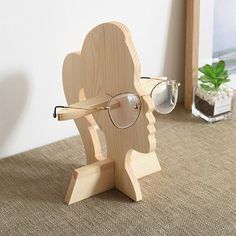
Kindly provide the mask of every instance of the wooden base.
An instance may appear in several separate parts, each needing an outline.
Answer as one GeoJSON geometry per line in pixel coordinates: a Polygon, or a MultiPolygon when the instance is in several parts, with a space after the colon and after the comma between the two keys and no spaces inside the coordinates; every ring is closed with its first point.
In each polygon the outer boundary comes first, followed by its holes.
{"type": "MultiPolygon", "coordinates": [[[[108,158],[107,159],[90,164],[74,170],[65,199],[65,202],[69,205],[106,191],[116,187],[115,184],[115,160],[108,158]]],[[[145,154],[134,152],[134,156],[133,160],[131,164],[131,168],[132,168],[136,178],[138,179],[156,172],[162,170],[157,159],[155,152],[145,154]]],[[[138,201],[136,198],[132,200],[138,201]]]]}
{"type": "Polygon", "coordinates": [[[134,172],[136,178],[139,179],[143,177],[147,176],[161,170],[161,167],[158,160],[155,152],[150,153],[146,154],[140,153],[133,151],[134,152],[134,156],[131,166],[134,172]]]}
{"type": "Polygon", "coordinates": [[[66,195],[65,201],[68,205],[82,200],[88,198],[92,196],[110,189],[114,188],[114,160],[106,158],[107,159],[90,164],[74,170],[72,175],[67,194],[66,195]]]}

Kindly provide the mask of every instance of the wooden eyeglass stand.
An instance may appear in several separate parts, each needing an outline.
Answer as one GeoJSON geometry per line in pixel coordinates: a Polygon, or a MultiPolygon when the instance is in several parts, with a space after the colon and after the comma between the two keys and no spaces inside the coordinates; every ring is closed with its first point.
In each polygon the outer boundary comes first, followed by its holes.
{"type": "MultiPolygon", "coordinates": [[[[135,201],[141,201],[142,195],[138,179],[161,170],[156,153],[155,124],[155,119],[153,115],[154,104],[150,96],[143,96],[141,112],[137,121],[130,127],[126,129],[120,129],[114,126],[110,120],[107,111],[100,111],[95,113],[95,110],[61,109],[58,113],[58,120],[66,120],[73,119],[79,131],[84,145],[87,161],[87,165],[74,170],[71,179],[65,199],[66,204],[71,204],[113,188],[117,189],[135,201]],[[105,157],[101,151],[100,141],[97,132],[97,126],[103,132],[106,140],[107,148],[107,156],[105,157]]],[[[109,94],[114,95],[125,92],[129,92],[136,93],[140,95],[150,93],[153,87],[160,81],[150,79],[140,80],[140,65],[137,54],[132,41],[130,33],[126,26],[117,22],[111,22],[99,25],[89,32],[83,44],[81,52],[75,52],[68,55],[65,59],[63,67],[63,85],[67,103],[71,106],[90,108],[106,106],[110,98],[109,94]]]]}

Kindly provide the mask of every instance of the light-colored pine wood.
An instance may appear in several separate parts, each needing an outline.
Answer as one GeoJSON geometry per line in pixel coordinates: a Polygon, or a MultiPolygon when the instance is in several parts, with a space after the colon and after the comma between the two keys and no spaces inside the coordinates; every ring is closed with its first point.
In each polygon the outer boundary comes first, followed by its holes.
{"type": "Polygon", "coordinates": [[[153,88],[158,84],[165,80],[167,80],[167,77],[156,77],[154,78],[155,77],[148,79],[141,79],[140,83],[141,83],[142,90],[143,90],[145,94],[151,94],[153,88]]]}
{"type": "MultiPolygon", "coordinates": [[[[72,175],[69,187],[65,198],[65,202],[69,205],[82,200],[111,189],[115,187],[114,170],[115,172],[115,161],[109,158],[103,159],[105,160],[95,162],[91,164],[75,169],[72,175]]],[[[131,164],[135,177],[138,179],[146,176],[161,170],[160,163],[156,161],[157,157],[155,152],[144,154],[133,151],[133,159],[131,164]]]]}
{"type": "Polygon", "coordinates": [[[66,109],[61,109],[58,113],[58,120],[61,121],[72,119],[77,119],[93,113],[97,112],[96,107],[105,107],[107,106],[107,102],[110,100],[110,96],[104,94],[104,95],[97,96],[89,99],[87,99],[84,101],[79,102],[72,104],[68,105],[71,107],[86,108],[84,109],[70,109],[64,108],[66,109]],[[87,109],[92,109],[90,110],[85,110],[87,109]]]}
{"type": "Polygon", "coordinates": [[[200,6],[200,0],[187,0],[186,2],[187,6],[186,25],[186,47],[185,80],[185,98],[184,100],[186,109],[191,110],[193,98],[193,88],[195,84],[197,76],[198,63],[199,43],[199,34],[200,6]]]}
{"type": "Polygon", "coordinates": [[[133,150],[133,154],[134,156],[131,165],[132,167],[136,178],[138,179],[146,176],[161,170],[161,168],[159,162],[156,161],[157,157],[155,152],[151,152],[148,154],[139,153],[134,151],[133,150]]]}
{"type": "MultiPolygon", "coordinates": [[[[83,82],[82,78],[78,77],[79,75],[78,71],[79,67],[80,57],[80,52],[77,52],[69,54],[64,61],[62,73],[63,77],[63,83],[64,93],[66,97],[67,103],[68,105],[87,100],[83,88],[83,82]]],[[[83,142],[86,155],[87,164],[95,162],[99,160],[103,160],[105,158],[101,152],[101,147],[97,132],[97,125],[92,115],[88,114],[87,116],[82,117],[79,119],[75,119],[74,121],[78,129],[81,136],[83,142]]]]}
{"type": "Polygon", "coordinates": [[[86,166],[80,167],[82,168],[75,169],[72,175],[70,184],[67,193],[65,200],[66,204],[71,204],[78,201],[88,198],[97,194],[108,190],[114,188],[115,184],[114,179],[114,160],[107,158],[107,159],[100,161],[95,162],[86,166]]]}
{"type": "MultiPolygon", "coordinates": [[[[140,77],[140,64],[129,32],[126,26],[120,23],[114,22],[98,25],[87,35],[80,53],[72,53],[67,56],[64,62],[63,69],[63,82],[64,90],[68,104],[80,103],[85,100],[90,101],[95,97],[103,95],[107,93],[113,96],[120,93],[127,92],[137,93],[141,96],[146,94],[148,86],[141,82],[140,77]]],[[[118,129],[111,122],[107,112],[102,111],[91,114],[91,111],[85,114],[90,114],[77,120],[78,113],[75,117],[75,122],[80,132],[84,145],[88,163],[92,163],[97,160],[101,162],[104,158],[101,153],[101,149],[96,130],[96,124],[105,135],[107,146],[107,158],[114,160],[114,186],[135,201],[141,200],[142,196],[138,178],[154,172],[160,170],[160,166],[156,154],[155,124],[155,119],[152,113],[154,106],[152,99],[148,96],[143,96],[141,113],[138,119],[134,125],[127,129],[118,129]],[[142,163],[149,163],[143,168],[146,170],[141,170],[142,163]],[[147,161],[142,162],[139,158],[146,158],[147,161]]],[[[80,180],[79,175],[73,175],[66,199],[66,202],[74,202],[85,198],[80,196],[80,180]]],[[[103,186],[104,178],[99,178],[98,184],[103,186]]],[[[82,196],[90,196],[95,193],[90,188],[89,193],[82,196]]],[[[90,184],[88,175],[86,183],[90,184]]],[[[88,165],[86,171],[92,166],[88,165]]],[[[80,168],[76,171],[80,174],[80,168]]],[[[98,102],[96,105],[102,103],[98,102]]],[[[69,111],[62,111],[66,113],[69,111]]]]}

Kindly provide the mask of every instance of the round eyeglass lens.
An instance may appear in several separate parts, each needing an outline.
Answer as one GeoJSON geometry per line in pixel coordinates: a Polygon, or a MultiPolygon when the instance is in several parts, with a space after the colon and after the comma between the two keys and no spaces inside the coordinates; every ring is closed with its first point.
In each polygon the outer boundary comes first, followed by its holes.
{"type": "Polygon", "coordinates": [[[138,118],[140,113],[141,107],[141,102],[139,96],[136,95],[131,93],[125,93],[117,95],[110,100],[109,105],[109,114],[112,121],[115,126],[122,129],[127,128],[134,124],[138,118]]]}
{"type": "Polygon", "coordinates": [[[159,113],[163,114],[167,114],[171,112],[175,107],[177,102],[178,96],[178,85],[176,82],[176,81],[167,80],[160,83],[155,86],[151,94],[151,96],[153,100],[155,106],[155,110],[159,113]]]}

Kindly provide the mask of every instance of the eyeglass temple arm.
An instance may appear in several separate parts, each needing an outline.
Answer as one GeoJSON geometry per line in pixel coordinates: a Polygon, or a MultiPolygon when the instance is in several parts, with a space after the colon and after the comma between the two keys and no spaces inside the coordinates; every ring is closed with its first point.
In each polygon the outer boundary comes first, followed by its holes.
{"type": "Polygon", "coordinates": [[[87,108],[72,106],[55,106],[54,108],[53,117],[56,118],[57,116],[57,112],[55,111],[59,108],[70,109],[87,110],[96,110],[94,111],[101,110],[105,110],[109,108],[107,107],[101,107],[87,108]]]}
{"type": "Polygon", "coordinates": [[[57,106],[54,108],[53,117],[55,118],[57,117],[59,121],[61,121],[73,119],[77,119],[96,112],[100,110],[104,110],[108,109],[107,104],[110,99],[109,95],[103,94],[105,95],[102,95],[86,99],[86,100],[66,106],[57,106]],[[61,111],[57,109],[62,108],[61,111]]]}
{"type": "MultiPolygon", "coordinates": [[[[140,78],[143,79],[148,79],[160,81],[164,81],[168,80],[167,77],[148,77],[144,76],[140,78]]],[[[179,86],[182,84],[178,83],[176,84],[179,86]]],[[[172,81],[176,81],[174,80],[169,80],[172,81]]]]}
{"type": "Polygon", "coordinates": [[[144,79],[152,79],[162,81],[164,81],[168,79],[165,77],[153,77],[143,76],[139,78],[144,79]]]}

